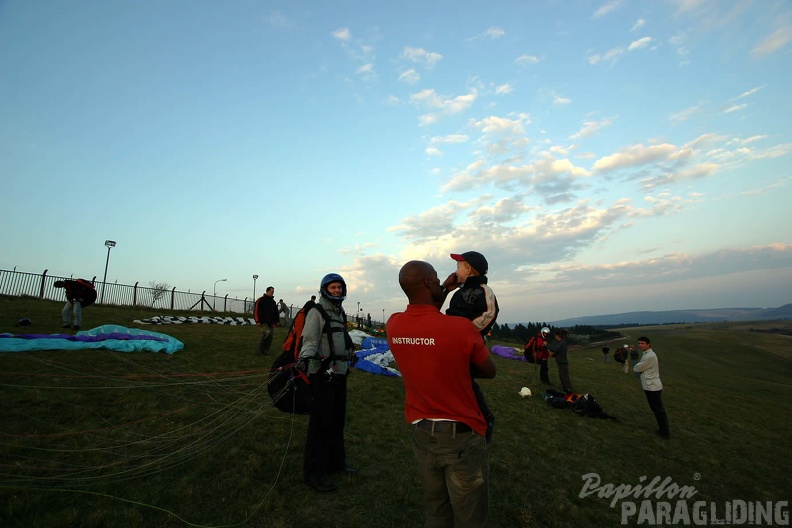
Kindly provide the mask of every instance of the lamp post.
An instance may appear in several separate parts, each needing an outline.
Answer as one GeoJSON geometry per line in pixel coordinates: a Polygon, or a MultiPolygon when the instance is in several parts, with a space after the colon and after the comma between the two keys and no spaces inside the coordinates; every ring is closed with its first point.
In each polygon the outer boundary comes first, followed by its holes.
{"type": "Polygon", "coordinates": [[[218,282],[228,281],[225,277],[224,279],[220,279],[216,281],[215,280],[213,291],[213,310],[215,310],[216,306],[216,286],[218,282]]]}
{"type": "Polygon", "coordinates": [[[107,248],[107,256],[102,289],[102,294],[101,298],[100,303],[104,303],[104,297],[106,286],[106,281],[107,273],[109,262],[110,251],[113,246],[114,248],[117,242],[110,240],[106,240],[104,244],[107,248]]]}
{"type": "Polygon", "coordinates": [[[256,296],[256,280],[257,280],[259,276],[256,274],[255,274],[252,276],[253,280],[253,298],[255,302],[256,296]]]}
{"type": "Polygon", "coordinates": [[[385,310],[383,307],[382,312],[382,322],[384,326],[385,323],[385,310]]]}

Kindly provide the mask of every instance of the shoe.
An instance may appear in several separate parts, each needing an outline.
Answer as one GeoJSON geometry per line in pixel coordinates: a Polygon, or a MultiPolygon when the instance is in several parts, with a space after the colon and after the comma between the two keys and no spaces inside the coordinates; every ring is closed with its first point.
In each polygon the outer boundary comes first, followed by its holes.
{"type": "Polygon", "coordinates": [[[80,330],[80,326],[76,325],[72,327],[74,331],[78,331],[80,330]]]}
{"type": "Polygon", "coordinates": [[[345,474],[345,475],[352,476],[356,475],[359,471],[357,469],[349,466],[345,466],[344,468],[339,471],[345,474]]]}
{"type": "Polygon", "coordinates": [[[670,434],[666,433],[666,434],[661,433],[660,431],[656,431],[655,434],[661,438],[665,440],[671,439],[670,438],[670,434]]]}
{"type": "Polygon", "coordinates": [[[64,329],[70,329],[71,327],[71,325],[69,324],[65,324],[61,325],[61,328],[64,329]]]}
{"type": "Polygon", "coordinates": [[[321,493],[328,492],[336,491],[338,487],[335,483],[327,479],[322,480],[307,480],[306,483],[312,488],[316,491],[321,493]]]}

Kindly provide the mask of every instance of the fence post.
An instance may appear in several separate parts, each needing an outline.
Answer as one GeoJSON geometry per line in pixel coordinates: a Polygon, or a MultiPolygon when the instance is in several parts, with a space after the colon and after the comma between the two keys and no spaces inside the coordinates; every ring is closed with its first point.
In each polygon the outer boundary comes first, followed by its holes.
{"type": "Polygon", "coordinates": [[[175,302],[175,287],[173,287],[171,297],[171,310],[174,310],[175,302]]]}
{"type": "Polygon", "coordinates": [[[227,312],[227,306],[228,294],[226,294],[224,298],[224,313],[227,312]]]}
{"type": "Polygon", "coordinates": [[[139,282],[140,281],[136,282],[133,288],[133,301],[132,306],[135,307],[137,306],[137,291],[139,282]]]}
{"type": "Polygon", "coordinates": [[[41,285],[40,290],[40,298],[42,299],[44,298],[45,282],[46,277],[48,270],[49,269],[45,269],[42,275],[41,285]]]}

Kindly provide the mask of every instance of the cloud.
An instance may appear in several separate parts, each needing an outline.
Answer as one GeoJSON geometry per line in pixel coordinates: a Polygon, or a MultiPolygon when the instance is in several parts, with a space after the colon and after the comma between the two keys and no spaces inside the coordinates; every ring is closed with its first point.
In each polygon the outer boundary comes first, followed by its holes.
{"type": "Polygon", "coordinates": [[[571,99],[555,92],[556,91],[552,91],[551,94],[553,98],[553,105],[564,105],[569,104],[573,101],[571,99]]]}
{"type": "Polygon", "coordinates": [[[489,28],[484,32],[473,37],[466,39],[468,41],[483,39],[490,39],[495,40],[500,38],[506,35],[506,32],[502,29],[494,26],[489,28]]]}
{"type": "Polygon", "coordinates": [[[345,42],[351,40],[351,31],[347,28],[341,28],[331,32],[331,35],[338,40],[345,42]]]}
{"type": "Polygon", "coordinates": [[[587,55],[587,59],[590,65],[595,65],[601,62],[610,62],[611,64],[615,63],[618,59],[624,52],[624,47],[615,47],[603,54],[595,53],[587,55]]]}
{"type": "Polygon", "coordinates": [[[265,22],[273,27],[280,28],[290,28],[295,26],[292,20],[281,12],[276,11],[271,14],[264,17],[265,22]]]}
{"type": "Polygon", "coordinates": [[[425,148],[425,152],[427,155],[434,156],[440,156],[442,155],[442,151],[441,151],[437,148],[432,146],[425,148]]]}
{"type": "Polygon", "coordinates": [[[687,121],[695,115],[701,112],[702,108],[699,104],[671,115],[668,120],[674,123],[682,123],[687,121]]]}
{"type": "Polygon", "coordinates": [[[450,134],[443,136],[435,136],[430,139],[430,144],[444,144],[463,143],[468,141],[468,136],[464,134],[450,134]]]}
{"type": "Polygon", "coordinates": [[[592,18],[600,18],[611,12],[620,6],[622,0],[611,0],[611,1],[601,6],[592,14],[592,18]]]}
{"type": "Polygon", "coordinates": [[[443,57],[441,54],[434,52],[428,52],[422,48],[417,48],[405,46],[401,54],[401,58],[421,65],[430,69],[436,65],[443,57]]]}
{"type": "Polygon", "coordinates": [[[496,95],[505,95],[513,92],[514,89],[512,85],[508,83],[504,84],[496,87],[495,91],[496,95]]]}
{"type": "Polygon", "coordinates": [[[604,172],[643,165],[659,160],[668,158],[668,156],[676,151],[676,146],[665,143],[663,144],[646,146],[639,144],[624,148],[618,153],[603,157],[597,160],[594,164],[595,171],[604,172]]]}
{"type": "Polygon", "coordinates": [[[477,97],[477,93],[474,87],[471,93],[464,95],[452,97],[438,95],[434,89],[425,89],[411,95],[409,100],[420,107],[427,108],[434,111],[419,116],[419,124],[423,126],[429,125],[435,123],[445,116],[457,114],[467,110],[475,101],[477,97]]]}
{"type": "Polygon", "coordinates": [[[748,107],[748,104],[740,104],[736,105],[731,105],[727,107],[722,112],[726,114],[734,112],[739,111],[740,111],[748,107]]]}
{"type": "Polygon", "coordinates": [[[518,57],[514,62],[520,65],[536,64],[541,61],[539,58],[533,55],[526,54],[518,57]]]}
{"type": "Polygon", "coordinates": [[[632,27],[631,26],[630,32],[634,32],[638,30],[644,26],[646,22],[645,19],[641,18],[636,21],[632,27]]]}
{"type": "Polygon", "coordinates": [[[420,81],[421,77],[420,74],[413,69],[408,69],[400,74],[398,78],[399,81],[405,82],[409,84],[414,84],[420,81]]]}
{"type": "Polygon", "coordinates": [[[628,51],[632,51],[637,50],[643,48],[647,46],[652,42],[652,38],[647,36],[637,40],[630,43],[628,47],[628,51]]]}
{"type": "Polygon", "coordinates": [[[576,140],[581,139],[595,135],[603,128],[612,124],[613,120],[612,118],[605,118],[600,120],[589,120],[584,122],[580,130],[569,137],[571,139],[576,140]]]}
{"type": "Polygon", "coordinates": [[[389,229],[400,233],[406,240],[411,241],[450,236],[455,230],[454,220],[459,213],[469,208],[474,202],[461,202],[453,200],[446,203],[435,206],[427,210],[403,219],[402,223],[389,229]]]}
{"type": "Polygon", "coordinates": [[[738,96],[732,99],[731,101],[734,101],[738,99],[751,96],[755,94],[764,88],[767,85],[761,85],[763,86],[756,87],[748,90],[744,92],[738,96]]]}
{"type": "Polygon", "coordinates": [[[787,45],[792,38],[792,26],[787,25],[776,30],[762,41],[755,47],[751,51],[751,56],[755,58],[762,58],[775,52],[787,45]]]}

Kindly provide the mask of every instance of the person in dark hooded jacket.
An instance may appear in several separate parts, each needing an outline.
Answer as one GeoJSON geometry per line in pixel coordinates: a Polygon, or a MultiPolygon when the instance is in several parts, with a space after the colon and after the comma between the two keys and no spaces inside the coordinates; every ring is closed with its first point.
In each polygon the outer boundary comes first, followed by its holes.
{"type": "Polygon", "coordinates": [[[64,288],[66,294],[67,300],[62,312],[63,328],[71,328],[75,330],[79,330],[82,323],[82,309],[94,303],[97,297],[95,288],[91,282],[84,279],[71,280],[55,281],[54,288],[64,288]]]}

